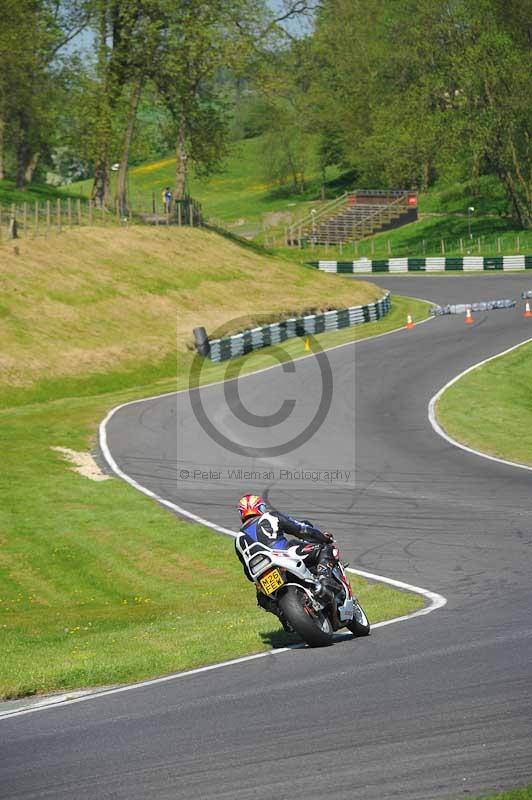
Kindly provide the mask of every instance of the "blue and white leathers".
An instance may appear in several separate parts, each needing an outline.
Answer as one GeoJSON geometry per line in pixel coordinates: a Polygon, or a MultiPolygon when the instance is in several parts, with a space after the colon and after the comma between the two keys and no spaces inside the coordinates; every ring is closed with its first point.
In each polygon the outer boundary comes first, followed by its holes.
{"type": "Polygon", "coordinates": [[[242,531],[254,541],[267,546],[272,549],[281,550],[287,549],[290,545],[284,534],[278,516],[270,512],[266,512],[259,517],[254,518],[247,523],[242,527],[242,531]]]}

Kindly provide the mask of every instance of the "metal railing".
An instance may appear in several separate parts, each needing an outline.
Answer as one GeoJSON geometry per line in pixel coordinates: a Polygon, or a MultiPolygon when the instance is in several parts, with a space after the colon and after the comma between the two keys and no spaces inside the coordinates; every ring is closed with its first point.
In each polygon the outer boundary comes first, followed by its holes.
{"type": "Polygon", "coordinates": [[[361,235],[367,235],[375,230],[375,222],[382,215],[390,214],[388,221],[398,216],[396,209],[401,205],[410,206],[410,197],[417,197],[415,192],[405,190],[361,189],[347,192],[304,218],[288,227],[285,234],[286,245],[301,244],[301,240],[305,237],[322,242],[321,230],[336,217],[341,217],[342,207],[347,212],[351,209],[374,206],[374,212],[369,212],[365,220],[354,224],[348,223],[341,227],[345,220],[338,220],[342,232],[345,236],[344,241],[354,237],[360,231],[361,235]],[[357,198],[372,198],[380,197],[387,198],[395,198],[391,202],[381,205],[368,203],[356,204],[357,198]]]}
{"type": "Polygon", "coordinates": [[[317,220],[321,220],[325,215],[335,211],[340,206],[345,203],[349,195],[352,195],[353,193],[346,192],[323,206],[318,210],[312,212],[301,220],[293,224],[286,229],[286,243],[291,244],[296,236],[297,239],[297,233],[303,230],[310,225],[315,225],[317,220]]]}

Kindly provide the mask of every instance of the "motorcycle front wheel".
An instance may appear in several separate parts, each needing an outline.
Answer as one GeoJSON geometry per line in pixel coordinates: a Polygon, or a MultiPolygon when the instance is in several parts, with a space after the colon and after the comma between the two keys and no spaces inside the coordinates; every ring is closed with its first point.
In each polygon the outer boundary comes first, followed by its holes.
{"type": "Polygon", "coordinates": [[[294,587],[288,587],[284,593],[278,600],[278,605],[293,628],[309,646],[315,647],[331,645],[334,631],[331,623],[324,611],[316,611],[311,604],[307,595],[304,591],[294,587]]]}
{"type": "Polygon", "coordinates": [[[355,637],[366,636],[370,633],[370,624],[366,615],[363,609],[356,599],[354,602],[354,613],[353,618],[350,622],[346,623],[346,627],[350,630],[355,637]]]}

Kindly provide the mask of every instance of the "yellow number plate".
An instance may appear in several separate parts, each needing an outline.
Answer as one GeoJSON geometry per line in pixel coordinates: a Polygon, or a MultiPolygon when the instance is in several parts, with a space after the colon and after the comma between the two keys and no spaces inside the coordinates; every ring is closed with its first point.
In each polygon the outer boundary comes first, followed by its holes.
{"type": "Polygon", "coordinates": [[[280,573],[278,569],[273,569],[267,573],[260,579],[260,583],[263,589],[268,595],[274,592],[284,584],[284,580],[280,573]]]}

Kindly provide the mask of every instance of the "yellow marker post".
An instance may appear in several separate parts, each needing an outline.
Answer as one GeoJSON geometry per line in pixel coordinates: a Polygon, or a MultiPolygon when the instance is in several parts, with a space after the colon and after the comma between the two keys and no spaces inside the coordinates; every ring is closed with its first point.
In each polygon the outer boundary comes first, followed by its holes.
{"type": "Polygon", "coordinates": [[[306,352],[311,352],[311,346],[310,337],[305,337],[304,344],[304,348],[306,352]]]}

